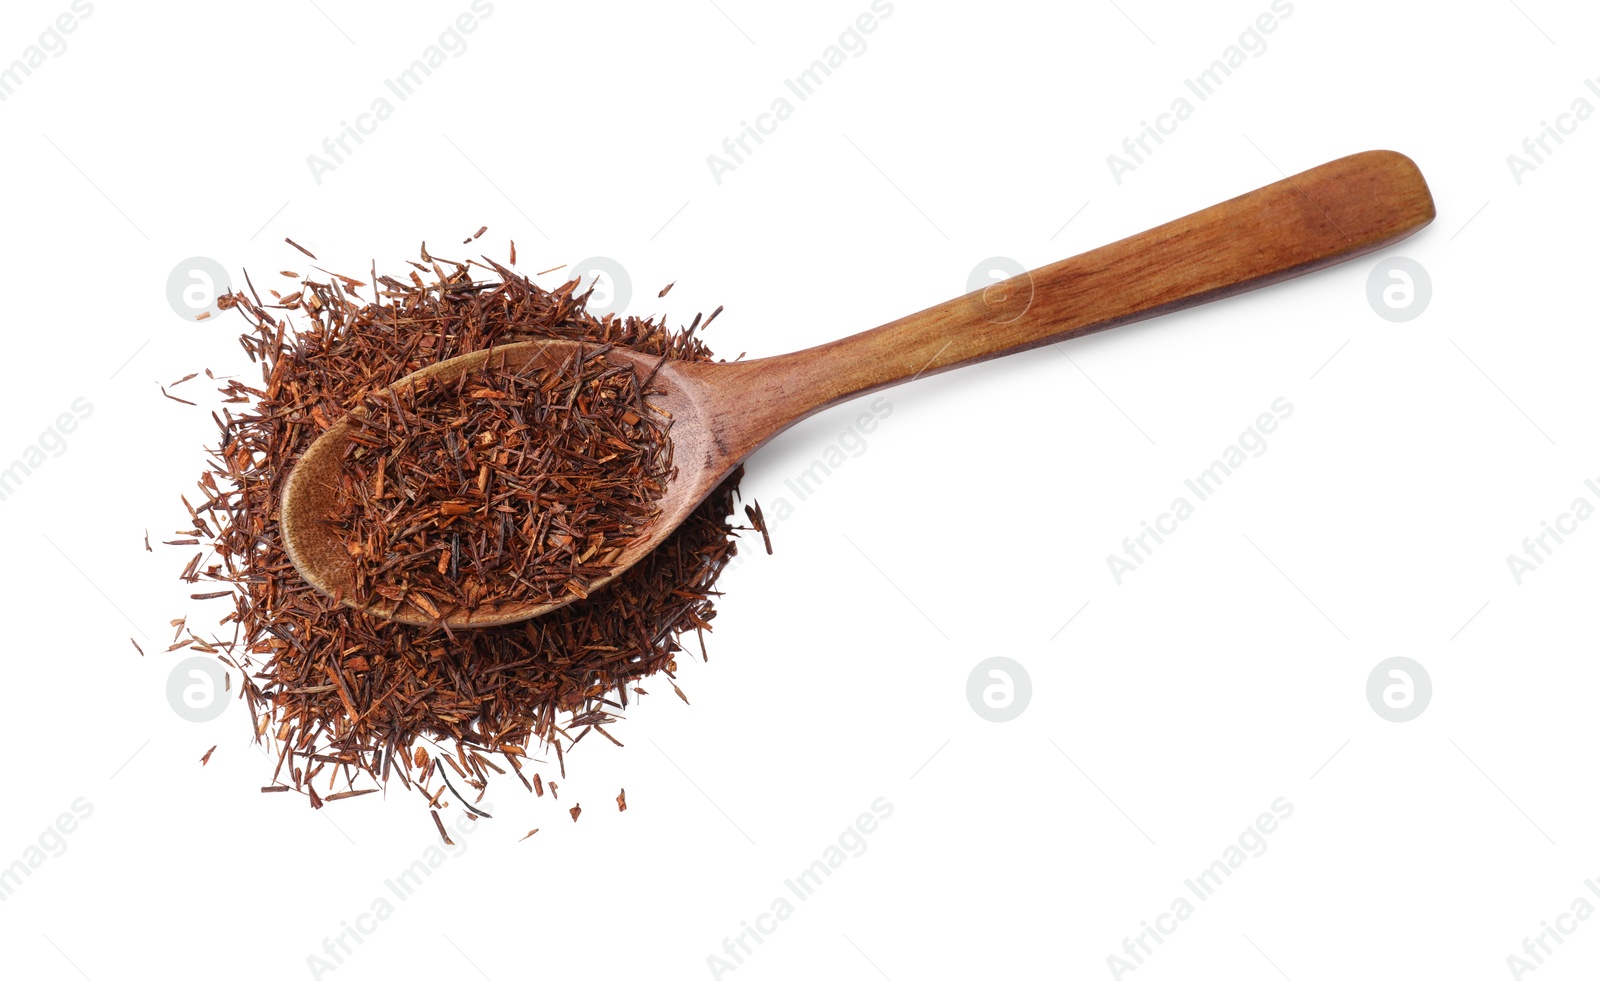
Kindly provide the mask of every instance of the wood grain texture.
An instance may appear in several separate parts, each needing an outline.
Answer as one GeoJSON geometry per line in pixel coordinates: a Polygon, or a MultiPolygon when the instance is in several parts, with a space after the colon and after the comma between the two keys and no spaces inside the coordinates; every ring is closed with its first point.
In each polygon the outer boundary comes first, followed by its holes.
{"type": "Polygon", "coordinates": [[[847,398],[918,377],[1149,318],[1268,285],[1366,254],[1404,239],[1432,221],[1436,210],[1422,174],[1409,158],[1393,151],[1371,151],[1344,157],[1136,235],[995,284],[865,332],[798,352],[734,365],[691,365],[684,372],[718,385],[730,410],[714,420],[731,452],[741,456],[804,417],[847,398]]]}
{"type": "MultiPolygon", "coordinates": [[[[612,579],[665,539],[744,458],[783,429],[836,402],[911,379],[1171,312],[1301,275],[1393,244],[1428,224],[1436,215],[1431,195],[1415,163],[1397,152],[1373,151],[1343,158],[1098,249],[1004,281],[859,334],[792,354],[738,363],[666,362],[656,375],[655,404],[667,411],[676,472],[649,533],[624,551],[612,579]]],[[[352,565],[342,545],[329,534],[338,511],[344,422],[322,435],[296,465],[285,486],[281,519],[289,556],[310,584],[331,595],[350,596],[352,565]]],[[[549,341],[519,344],[463,356],[417,372],[448,380],[494,357],[516,367],[538,359],[570,360],[577,342],[549,341]]],[[[451,626],[473,626],[527,619],[560,605],[507,604],[445,614],[451,626]]],[[[632,364],[642,377],[657,368],[656,358],[614,348],[607,358],[632,364]]],[[[428,623],[417,611],[388,604],[367,611],[412,623],[428,623]]]]}

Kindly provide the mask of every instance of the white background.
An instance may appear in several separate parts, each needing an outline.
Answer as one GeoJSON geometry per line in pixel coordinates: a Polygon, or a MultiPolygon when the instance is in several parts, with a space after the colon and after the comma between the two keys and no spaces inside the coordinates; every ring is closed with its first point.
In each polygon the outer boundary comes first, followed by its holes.
{"type": "MultiPolygon", "coordinates": [[[[833,0],[778,11],[748,0],[519,5],[499,0],[467,43],[319,184],[305,162],[469,7],[462,2],[168,3],[146,9],[96,0],[67,43],[0,103],[7,368],[0,400],[0,463],[21,458],[77,397],[94,413],[0,505],[6,557],[5,771],[0,867],[20,858],[76,799],[93,811],[0,906],[4,973],[21,977],[293,978],[437,839],[415,797],[374,795],[311,812],[297,796],[258,794],[271,770],[237,704],[213,723],[185,722],[167,704],[169,618],[221,615],[174,578],[190,552],[141,542],[173,537],[214,426],[156,388],[194,370],[245,371],[235,316],[194,324],[168,307],[168,274],[195,255],[263,285],[308,266],[288,235],[340,272],[395,269],[425,241],[446,256],[518,249],[525,272],[607,255],[631,274],[633,312],[688,318],[726,303],[707,339],[721,356],[777,354],[865,329],[962,292],[987,256],[1038,267],[1359,149],[1397,148],[1421,164],[1438,202],[1438,222],[1401,246],[1261,293],[895,388],[890,417],[805,501],[785,485],[836,444],[863,406],[841,406],[794,428],[752,458],[745,488],[772,514],[776,555],[748,554],[727,574],[708,663],[683,661],[687,708],[663,686],[615,730],[625,750],[591,738],[573,754],[559,804],[500,783],[489,820],[326,977],[708,977],[714,954],[880,797],[893,815],[728,978],[1095,977],[1278,797],[1294,814],[1129,977],[1506,977],[1509,957],[1600,877],[1594,830],[1594,592],[1600,521],[1587,521],[1519,584],[1506,562],[1598,479],[1592,234],[1600,121],[1586,121],[1518,184],[1505,158],[1572,104],[1599,69],[1593,8],[1544,0],[1457,4],[1299,1],[1253,57],[1119,185],[1105,160],[1269,8],[1261,2],[921,3],[899,0],[851,59],[719,185],[705,162],[870,6],[833,0]],[[1280,396],[1294,415],[1120,586],[1106,562],[1280,396]],[[1432,676],[1433,700],[1413,722],[1386,722],[1366,700],[1368,673],[1390,656],[1413,657],[1432,676]],[[991,655],[1016,659],[1031,677],[1033,699],[1015,722],[987,722],[967,703],[968,674],[991,655]],[[1394,324],[1368,305],[1368,273],[1392,254],[1425,266],[1433,297],[1420,317],[1394,324]]],[[[1590,977],[1600,963],[1600,920],[1573,920],[1538,979],[1590,977]]],[[[68,3],[13,0],[0,13],[0,64],[23,54],[68,3]]]]}

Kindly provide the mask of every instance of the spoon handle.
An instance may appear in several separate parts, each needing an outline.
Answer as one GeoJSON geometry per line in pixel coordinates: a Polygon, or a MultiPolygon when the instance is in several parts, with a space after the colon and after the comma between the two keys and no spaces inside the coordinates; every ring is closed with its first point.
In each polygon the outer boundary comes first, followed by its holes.
{"type": "Polygon", "coordinates": [[[1412,234],[1435,218],[1435,208],[1423,176],[1408,156],[1381,149],[1347,156],[1098,249],[1034,270],[859,334],[788,355],[719,366],[737,408],[723,425],[745,453],[799,419],[846,398],[918,377],[1155,316],[1271,284],[1380,249],[1412,234]]]}

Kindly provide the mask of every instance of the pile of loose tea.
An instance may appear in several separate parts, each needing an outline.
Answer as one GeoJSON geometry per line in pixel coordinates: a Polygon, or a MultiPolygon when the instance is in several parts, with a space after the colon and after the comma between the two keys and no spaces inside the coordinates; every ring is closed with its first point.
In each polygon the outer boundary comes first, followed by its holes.
{"type": "MultiPolygon", "coordinates": [[[[518,780],[532,793],[556,795],[567,752],[592,733],[618,743],[608,728],[639,694],[638,681],[660,672],[673,682],[684,641],[711,628],[715,579],[734,554],[737,528],[729,524],[740,473],[732,474],[663,545],[593,594],[527,622],[471,629],[410,626],[366,615],[317,592],[298,575],[286,552],[277,520],[283,486],[292,465],[316,438],[360,406],[366,408],[375,453],[391,445],[383,427],[413,418],[403,404],[391,420],[370,396],[416,370],[462,354],[519,341],[555,338],[629,347],[663,359],[712,360],[697,333],[717,315],[675,330],[653,319],[590,315],[573,281],[551,291],[493,260],[448,261],[424,249],[403,277],[373,274],[367,281],[331,274],[314,279],[286,273],[294,288],[262,294],[251,282],[219,303],[246,318],[242,347],[260,367],[259,384],[226,378],[216,445],[183,534],[212,550],[194,555],[181,574],[185,582],[226,584],[195,597],[231,597],[234,609],[219,621],[233,636],[202,638],[191,625],[181,646],[216,655],[244,673],[238,696],[250,706],[257,737],[274,759],[266,792],[299,792],[314,806],[399,783],[424,795],[435,818],[454,795],[474,816],[492,775],[518,780]]],[[[544,407],[573,393],[561,380],[535,375],[523,378],[479,377],[472,384],[517,395],[518,401],[481,393],[438,393],[441,399],[467,398],[464,429],[421,434],[416,460],[431,452],[452,462],[428,494],[469,504],[446,547],[409,545],[408,529],[361,531],[361,549],[373,542],[373,583],[382,583],[390,558],[441,587],[480,559],[486,537],[517,534],[560,547],[581,570],[600,534],[605,549],[622,512],[635,523],[648,514],[649,489],[579,517],[596,488],[533,480],[534,469],[502,455],[550,449],[543,438],[526,443],[506,425],[533,400],[544,407]],[[550,523],[525,528],[526,516],[478,507],[520,487],[537,498],[550,523]]],[[[595,434],[632,432],[625,450],[659,478],[664,461],[621,404],[594,423],[595,434]]],[[[396,481],[424,479],[389,472],[372,498],[376,514],[396,481]]],[[[637,394],[638,380],[609,381],[619,403],[637,394]]],[[[541,587],[568,590],[570,580],[541,587]]]]}
{"type": "Polygon", "coordinates": [[[429,378],[368,394],[348,431],[343,460],[345,479],[333,530],[351,557],[355,582],[352,599],[364,608],[380,597],[395,604],[409,603],[433,620],[452,607],[472,611],[486,601],[547,603],[588,595],[593,583],[608,576],[621,552],[645,534],[669,479],[671,460],[669,435],[646,405],[644,387],[631,364],[613,364],[599,348],[580,348],[565,364],[535,363],[519,372],[493,360],[449,383],[429,378]]]}

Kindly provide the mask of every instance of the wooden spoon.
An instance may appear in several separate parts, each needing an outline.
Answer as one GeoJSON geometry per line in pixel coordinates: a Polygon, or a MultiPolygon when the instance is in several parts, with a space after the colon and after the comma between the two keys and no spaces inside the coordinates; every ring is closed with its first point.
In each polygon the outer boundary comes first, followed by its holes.
{"type": "MultiPolygon", "coordinates": [[[[851,397],[926,375],[1171,312],[1304,274],[1393,244],[1428,224],[1436,214],[1431,195],[1415,163],[1397,152],[1371,151],[1342,158],[1126,239],[1001,282],[854,336],[786,355],[733,363],[664,362],[655,376],[653,402],[668,412],[676,472],[647,531],[623,551],[610,576],[590,586],[594,590],[628,568],[664,540],[726,476],[754,450],[799,420],[851,397]]],[[[298,571],[317,589],[352,603],[353,564],[331,521],[342,508],[339,489],[348,418],[322,434],[295,465],[284,490],[280,521],[287,550],[298,571]]],[[[515,370],[536,362],[569,364],[579,342],[542,340],[475,352],[427,367],[396,383],[396,388],[427,376],[450,382],[492,358],[515,370]]],[[[532,618],[570,601],[550,603],[507,602],[439,612],[450,627],[500,624],[532,618]]],[[[411,604],[383,601],[366,612],[419,626],[439,622],[411,604]]],[[[631,363],[642,379],[655,370],[660,359],[617,346],[605,355],[615,364],[631,363]]]]}

